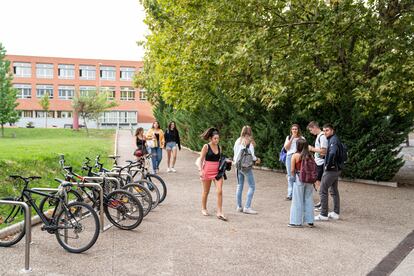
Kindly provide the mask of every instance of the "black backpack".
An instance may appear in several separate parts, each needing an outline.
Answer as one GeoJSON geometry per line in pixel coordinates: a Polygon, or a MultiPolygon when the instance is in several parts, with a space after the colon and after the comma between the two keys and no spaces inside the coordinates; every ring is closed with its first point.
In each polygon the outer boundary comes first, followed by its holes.
{"type": "Polygon", "coordinates": [[[338,166],[342,169],[343,168],[345,164],[348,159],[347,147],[344,143],[340,142],[339,142],[338,146],[337,159],[338,166]]]}

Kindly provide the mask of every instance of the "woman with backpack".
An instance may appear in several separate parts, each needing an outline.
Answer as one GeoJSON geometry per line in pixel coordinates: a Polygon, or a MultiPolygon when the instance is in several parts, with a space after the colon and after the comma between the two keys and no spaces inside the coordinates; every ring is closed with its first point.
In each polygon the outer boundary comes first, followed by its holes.
{"type": "Polygon", "coordinates": [[[317,173],[316,164],[311,153],[308,150],[309,145],[305,139],[301,138],[297,140],[297,151],[292,155],[291,162],[291,180],[293,184],[293,194],[290,212],[290,220],[289,227],[302,227],[305,222],[310,227],[314,227],[313,191],[313,184],[317,178],[317,173]]]}
{"type": "Polygon", "coordinates": [[[292,198],[293,182],[289,179],[293,179],[291,173],[290,175],[291,167],[291,159],[293,154],[297,151],[296,144],[299,138],[304,138],[301,133],[300,126],[297,124],[293,124],[291,127],[290,134],[291,135],[287,136],[284,144],[284,147],[287,153],[285,166],[286,165],[287,172],[288,188],[286,200],[292,200],[292,198]]]}
{"type": "Polygon", "coordinates": [[[251,208],[251,204],[255,189],[255,182],[252,170],[253,162],[260,163],[260,159],[256,157],[254,153],[254,149],[255,143],[253,138],[252,131],[250,126],[243,126],[240,136],[236,141],[234,145],[234,158],[233,160],[236,165],[237,183],[236,197],[237,203],[237,211],[242,212],[248,214],[257,214],[257,212],[251,208]],[[246,203],[243,209],[242,204],[242,195],[245,177],[247,180],[249,187],[247,194],[246,203]]]}

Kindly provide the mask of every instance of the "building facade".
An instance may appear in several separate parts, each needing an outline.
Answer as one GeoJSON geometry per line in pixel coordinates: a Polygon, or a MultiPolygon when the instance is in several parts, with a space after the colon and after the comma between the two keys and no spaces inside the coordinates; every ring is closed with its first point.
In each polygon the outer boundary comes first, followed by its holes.
{"type": "MultiPolygon", "coordinates": [[[[92,121],[87,123],[89,127],[105,127],[142,126],[147,129],[154,120],[151,106],[147,100],[145,89],[137,89],[133,87],[133,76],[141,70],[143,63],[138,61],[105,60],[28,56],[16,55],[7,55],[14,76],[13,85],[17,90],[18,104],[17,109],[20,115],[20,119],[15,125],[22,127],[32,124],[36,127],[44,127],[46,115],[49,127],[67,127],[73,125],[74,115],[72,104],[72,100],[77,94],[84,95],[96,91],[106,94],[108,101],[115,101],[118,105],[102,113],[98,122],[92,121]],[[50,108],[48,114],[41,109],[40,100],[46,93],[50,96],[50,108]]],[[[80,124],[84,124],[80,117],[80,124]]]]}

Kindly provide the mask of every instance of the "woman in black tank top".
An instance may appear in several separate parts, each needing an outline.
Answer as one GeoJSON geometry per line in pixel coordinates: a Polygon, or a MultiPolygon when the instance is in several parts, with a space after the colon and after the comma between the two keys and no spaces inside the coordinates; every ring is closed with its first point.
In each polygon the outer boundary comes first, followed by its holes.
{"type": "Polygon", "coordinates": [[[202,209],[201,211],[204,216],[208,216],[209,214],[207,210],[207,200],[211,185],[212,180],[216,183],[217,201],[217,218],[227,222],[227,219],[224,215],[222,209],[222,193],[223,177],[218,180],[215,179],[218,173],[221,154],[221,150],[219,144],[219,133],[217,129],[213,128],[208,128],[201,136],[202,138],[209,141],[209,143],[204,145],[201,151],[200,156],[200,161],[198,165],[199,166],[200,176],[203,185],[202,200],[202,209]]]}

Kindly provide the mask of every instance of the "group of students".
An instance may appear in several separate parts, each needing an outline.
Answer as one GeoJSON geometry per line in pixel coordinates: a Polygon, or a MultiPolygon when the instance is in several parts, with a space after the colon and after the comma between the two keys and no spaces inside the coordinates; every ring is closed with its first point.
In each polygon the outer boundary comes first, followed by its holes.
{"type": "Polygon", "coordinates": [[[167,172],[176,172],[175,166],[177,157],[177,149],[181,151],[180,137],[174,121],[170,122],[165,132],[161,129],[158,121],[155,121],[150,129],[144,135],[144,129],[141,127],[137,128],[135,135],[137,149],[134,154],[139,157],[148,153],[151,153],[152,167],[153,173],[158,173],[160,164],[162,159],[162,149],[165,149],[167,152],[167,172]]]}
{"type": "MultiPolygon", "coordinates": [[[[289,227],[314,227],[314,221],[327,221],[331,219],[339,219],[340,209],[340,199],[338,189],[338,178],[344,165],[339,158],[338,151],[341,144],[335,132],[334,127],[330,124],[325,124],[322,131],[317,122],[311,121],[307,127],[310,133],[316,136],[315,145],[311,146],[302,135],[298,124],[292,124],[290,131],[290,135],[286,137],[284,147],[287,153],[286,162],[288,185],[288,193],[286,199],[292,201],[291,206],[289,227]],[[306,183],[300,179],[301,167],[304,160],[310,160],[315,163],[315,169],[316,179],[315,183],[306,183]],[[334,211],[328,213],[328,190],[333,197],[334,211]],[[314,205],[313,196],[313,190],[319,187],[320,202],[314,205]],[[320,211],[320,215],[314,216],[314,209],[320,211]]],[[[244,126],[239,137],[235,142],[233,160],[228,159],[224,156],[219,145],[219,131],[215,128],[209,128],[200,137],[208,141],[202,148],[197,164],[201,181],[203,186],[201,205],[201,212],[204,216],[208,216],[207,205],[207,200],[212,181],[216,183],[217,203],[217,218],[227,222],[227,219],[223,212],[222,203],[223,199],[222,188],[225,174],[220,173],[224,163],[236,165],[237,182],[236,197],[236,211],[248,214],[258,214],[251,207],[253,195],[255,190],[255,182],[252,167],[242,168],[241,161],[250,160],[245,157],[247,152],[253,163],[259,164],[260,160],[254,154],[255,143],[250,126],[244,126]],[[245,178],[249,187],[246,198],[246,204],[242,206],[242,194],[245,178]]]]}

